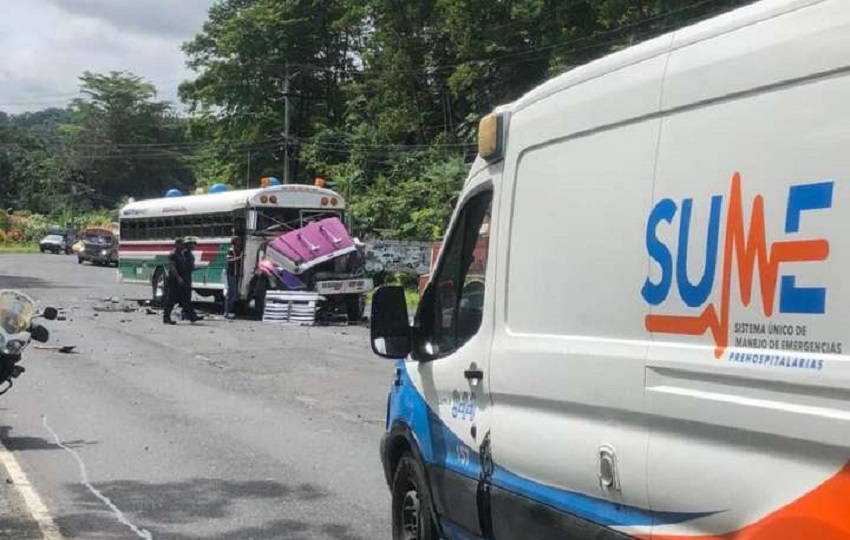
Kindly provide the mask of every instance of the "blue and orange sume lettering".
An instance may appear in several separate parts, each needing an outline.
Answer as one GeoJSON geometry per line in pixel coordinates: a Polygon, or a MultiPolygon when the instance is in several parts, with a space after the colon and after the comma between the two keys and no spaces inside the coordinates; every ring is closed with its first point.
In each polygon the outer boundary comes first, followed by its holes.
{"type": "MultiPolygon", "coordinates": [[[[827,260],[829,253],[829,242],[824,238],[776,241],[768,246],[765,234],[764,200],[761,195],[754,196],[748,232],[745,228],[740,173],[733,174],[726,212],[725,233],[722,256],[721,291],[718,310],[712,302],[705,305],[714,288],[718,257],[723,195],[712,196],[707,235],[705,265],[700,280],[692,284],[687,273],[693,199],[684,199],[679,206],[669,198],[662,199],[652,209],[647,223],[646,244],[649,255],[661,268],[661,275],[657,283],[647,278],[640,292],[646,302],[654,306],[662,304],[670,294],[674,278],[680,298],[690,308],[706,307],[697,315],[670,315],[650,314],[645,317],[645,327],[649,332],[699,336],[711,331],[715,346],[715,356],[720,359],[729,342],[729,317],[732,280],[733,257],[736,263],[741,303],[746,307],[750,305],[755,270],[757,265],[763,312],[767,318],[772,317],[780,265],[785,262],[813,262],[827,260]],[[662,223],[672,224],[679,209],[679,233],[675,258],[670,248],[658,236],[657,232],[662,223]]],[[[789,189],[784,228],[786,234],[799,234],[803,211],[831,209],[834,181],[793,186],[789,189]]],[[[789,314],[824,314],[826,309],[826,287],[799,287],[795,275],[781,275],[778,312],[789,314]]]]}

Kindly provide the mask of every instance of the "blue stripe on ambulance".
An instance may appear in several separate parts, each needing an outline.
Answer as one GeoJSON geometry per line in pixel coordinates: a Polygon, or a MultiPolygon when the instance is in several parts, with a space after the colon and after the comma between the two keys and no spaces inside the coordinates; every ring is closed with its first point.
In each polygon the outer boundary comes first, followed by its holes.
{"type": "MultiPolygon", "coordinates": [[[[390,400],[389,429],[398,421],[405,422],[416,438],[422,458],[431,466],[440,466],[469,478],[478,478],[480,468],[480,457],[477,451],[461,441],[430,408],[409,377],[404,361],[398,361],[397,366],[401,373],[400,384],[394,387],[390,400]],[[446,451],[460,446],[467,447],[470,460],[465,464],[458,460],[455,452],[446,451]]],[[[518,475],[495,464],[492,480],[494,486],[517,494],[601,525],[626,527],[675,524],[711,515],[718,512],[671,512],[655,511],[619,504],[603,499],[542,484],[518,475]]]]}

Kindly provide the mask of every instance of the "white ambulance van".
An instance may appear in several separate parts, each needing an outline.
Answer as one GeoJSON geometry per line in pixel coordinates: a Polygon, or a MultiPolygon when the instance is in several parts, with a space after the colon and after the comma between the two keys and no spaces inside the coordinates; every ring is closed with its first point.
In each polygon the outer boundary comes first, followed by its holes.
{"type": "Polygon", "coordinates": [[[391,492],[394,539],[649,539],[834,540],[850,538],[850,357],[850,149],[850,0],[766,0],[630,48],[557,77],[481,120],[478,157],[464,186],[435,269],[410,328],[401,290],[383,287],[373,300],[372,344],[376,354],[399,360],[389,398],[382,457],[391,492]]]}

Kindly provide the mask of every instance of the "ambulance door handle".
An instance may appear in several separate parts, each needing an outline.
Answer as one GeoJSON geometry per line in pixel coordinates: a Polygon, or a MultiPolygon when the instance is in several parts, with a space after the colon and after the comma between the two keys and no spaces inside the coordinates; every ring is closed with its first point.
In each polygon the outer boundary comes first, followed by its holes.
{"type": "Polygon", "coordinates": [[[470,369],[464,370],[464,377],[468,380],[474,382],[478,381],[483,379],[483,371],[480,370],[471,366],[470,369]]]}

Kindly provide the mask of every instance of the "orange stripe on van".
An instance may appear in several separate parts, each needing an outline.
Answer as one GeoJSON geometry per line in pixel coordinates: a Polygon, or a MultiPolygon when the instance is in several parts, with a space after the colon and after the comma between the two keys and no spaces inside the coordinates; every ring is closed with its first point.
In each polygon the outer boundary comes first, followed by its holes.
{"type": "Polygon", "coordinates": [[[839,473],[808,494],[753,524],[737,531],[717,536],[683,536],[659,535],[643,536],[643,538],[655,540],[850,540],[850,464],[847,464],[839,473]]]}

